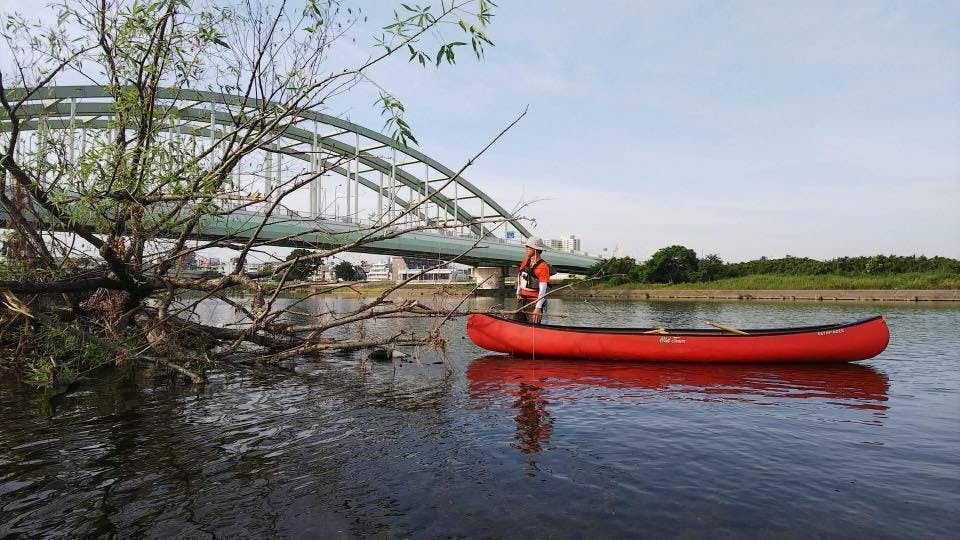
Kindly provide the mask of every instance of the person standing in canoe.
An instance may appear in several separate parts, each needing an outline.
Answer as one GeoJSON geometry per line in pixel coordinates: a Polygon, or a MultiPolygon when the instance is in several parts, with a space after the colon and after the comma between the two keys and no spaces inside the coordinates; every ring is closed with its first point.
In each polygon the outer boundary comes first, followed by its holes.
{"type": "Polygon", "coordinates": [[[525,245],[526,249],[525,258],[521,261],[517,282],[516,297],[522,313],[527,322],[537,324],[541,322],[546,303],[545,297],[550,277],[550,269],[548,264],[542,257],[542,253],[546,248],[544,241],[536,236],[528,240],[525,245]]]}

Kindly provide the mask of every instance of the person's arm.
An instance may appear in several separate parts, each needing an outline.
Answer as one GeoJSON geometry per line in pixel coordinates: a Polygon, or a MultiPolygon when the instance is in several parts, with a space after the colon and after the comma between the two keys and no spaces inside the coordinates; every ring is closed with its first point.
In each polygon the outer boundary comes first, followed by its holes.
{"type": "MultiPolygon", "coordinates": [[[[522,301],[521,300],[521,296],[520,291],[521,291],[520,280],[520,276],[518,272],[516,282],[516,290],[515,295],[518,302],[522,301]]],[[[527,261],[525,257],[521,262],[519,266],[521,273],[527,261]]]]}
{"type": "Polygon", "coordinates": [[[545,302],[545,297],[548,285],[548,283],[540,281],[539,285],[538,298],[535,306],[536,310],[541,310],[545,302]]]}

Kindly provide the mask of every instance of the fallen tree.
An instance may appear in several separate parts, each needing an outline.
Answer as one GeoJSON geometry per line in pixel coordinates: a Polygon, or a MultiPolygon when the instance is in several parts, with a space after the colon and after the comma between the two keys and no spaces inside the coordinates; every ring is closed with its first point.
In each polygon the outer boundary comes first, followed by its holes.
{"type": "MultiPolygon", "coordinates": [[[[310,324],[295,323],[294,308],[277,302],[306,268],[371,243],[426,229],[497,228],[502,217],[453,222],[428,219],[424,207],[490,147],[486,146],[437,187],[397,212],[386,214],[345,234],[322,226],[296,234],[323,233],[324,245],[263,268],[251,268],[254,254],[276,257],[275,247],[291,238],[266,237],[263,230],[286,214],[290,200],[319,176],[343,169],[350,156],[318,152],[307,171],[271,178],[271,157],[295,151],[276,145],[309,115],[368,80],[369,69],[395,55],[407,55],[414,64],[453,64],[457,48],[469,45],[479,58],[489,41],[484,32],[491,15],[489,1],[442,2],[439,8],[401,5],[377,39],[374,52],[356,66],[330,69],[331,51],[365,15],[336,1],[309,0],[301,11],[284,4],[191,3],[180,0],[83,0],[57,5],[57,22],[42,26],[12,15],[3,34],[13,64],[0,70],[0,100],[3,128],[0,138],[0,207],[7,230],[4,265],[0,268],[0,344],[7,358],[23,363],[35,384],[60,385],[102,365],[133,361],[164,365],[197,382],[210,361],[230,361],[256,350],[269,359],[388,345],[439,343],[438,329],[418,335],[403,330],[385,337],[331,337],[337,330],[374,318],[399,315],[437,316],[445,313],[412,301],[392,301],[390,297],[405,281],[349,311],[327,314],[310,324]],[[61,79],[82,80],[108,89],[111,115],[78,155],[75,137],[44,123],[44,92],[61,79]],[[180,132],[197,128],[178,117],[191,106],[198,87],[233,99],[211,108],[210,144],[202,147],[180,132]],[[231,251],[236,262],[224,276],[191,276],[182,267],[187,256],[212,248],[231,251]],[[227,219],[255,208],[257,217],[243,238],[199,236],[200,226],[212,219],[227,219]],[[197,316],[198,305],[210,301],[225,302],[237,317],[230,325],[214,324],[197,316]],[[250,195],[238,181],[244,165],[273,182],[264,193],[250,195]],[[266,165],[258,173],[248,165],[265,157],[266,165]]],[[[393,138],[404,146],[415,141],[399,100],[382,90],[378,103],[393,138]]],[[[319,283],[318,295],[343,285],[319,283]]]]}

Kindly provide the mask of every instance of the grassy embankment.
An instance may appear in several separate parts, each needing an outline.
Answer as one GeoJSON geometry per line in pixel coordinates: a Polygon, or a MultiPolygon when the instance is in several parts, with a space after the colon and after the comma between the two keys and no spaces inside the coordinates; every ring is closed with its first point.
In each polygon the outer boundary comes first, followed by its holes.
{"type": "Polygon", "coordinates": [[[832,274],[814,275],[760,274],[731,278],[726,278],[713,281],[670,284],[630,283],[615,285],[598,282],[588,283],[576,288],[629,289],[736,290],[789,290],[793,289],[830,290],[888,290],[911,289],[921,290],[960,289],[960,274],[952,273],[918,273],[883,274],[858,276],[832,274]]]}

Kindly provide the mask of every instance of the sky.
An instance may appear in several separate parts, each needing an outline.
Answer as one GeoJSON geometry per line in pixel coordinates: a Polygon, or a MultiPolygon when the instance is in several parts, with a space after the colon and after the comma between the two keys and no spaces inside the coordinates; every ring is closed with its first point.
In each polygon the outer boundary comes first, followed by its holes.
{"type": "Polygon", "coordinates": [[[399,62],[373,72],[377,81],[403,100],[423,150],[448,164],[460,164],[529,104],[529,115],[465,175],[503,203],[540,199],[528,212],[537,219],[535,232],[544,236],[577,234],[588,251],[618,245],[625,253],[643,259],[662,246],[680,244],[730,260],[789,255],[822,258],[883,253],[960,256],[960,24],[960,2],[633,2],[501,1],[489,33],[496,44],[479,64],[464,55],[454,69],[418,70],[399,62]]]}
{"type": "MultiPolygon", "coordinates": [[[[534,233],[547,238],[575,233],[590,252],[619,247],[623,253],[643,260],[659,248],[676,243],[731,261],[787,255],[821,258],[879,254],[960,256],[960,16],[960,2],[809,1],[799,2],[500,1],[489,33],[495,44],[479,62],[462,49],[456,66],[424,69],[399,59],[374,68],[370,77],[403,101],[421,150],[455,170],[529,105],[528,115],[463,175],[506,207],[536,200],[525,214],[536,219],[534,233]]],[[[369,17],[335,53],[341,60],[361,57],[395,2],[362,2],[369,17]]],[[[382,125],[372,85],[331,102],[329,111],[378,130],[382,125]]],[[[24,8],[27,3],[0,0],[0,12],[24,8]]]]}

